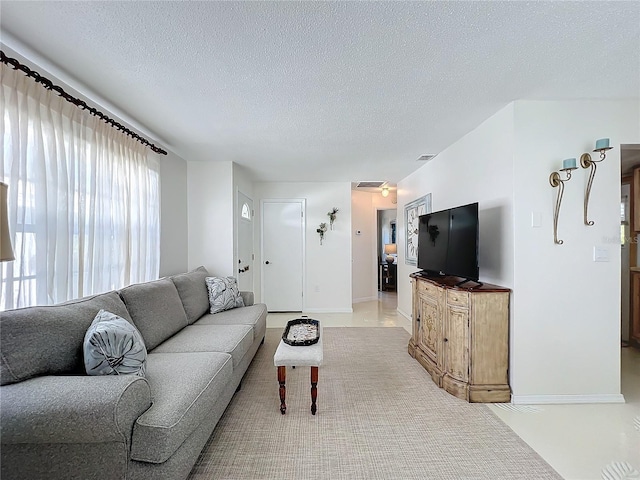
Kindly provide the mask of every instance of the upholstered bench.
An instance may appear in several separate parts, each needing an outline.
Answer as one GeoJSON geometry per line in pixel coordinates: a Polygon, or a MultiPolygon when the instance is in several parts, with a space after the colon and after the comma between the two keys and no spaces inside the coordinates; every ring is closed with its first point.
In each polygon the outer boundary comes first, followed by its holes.
{"type": "Polygon", "coordinates": [[[274,355],[274,364],[278,369],[279,394],[281,403],[280,410],[283,415],[286,413],[286,405],[285,401],[286,393],[286,367],[307,366],[311,367],[311,413],[315,416],[317,409],[317,395],[318,367],[322,365],[323,357],[322,332],[320,334],[318,342],[312,345],[300,346],[294,346],[286,344],[283,340],[281,340],[274,355]]]}

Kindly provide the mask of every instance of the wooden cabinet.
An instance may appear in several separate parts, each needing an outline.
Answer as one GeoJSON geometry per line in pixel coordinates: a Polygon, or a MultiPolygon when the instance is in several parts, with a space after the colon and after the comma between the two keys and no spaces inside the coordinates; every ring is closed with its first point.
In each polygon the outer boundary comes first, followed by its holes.
{"type": "MultiPolygon", "coordinates": [[[[636,348],[640,348],[640,271],[636,268],[631,271],[631,291],[632,315],[629,333],[629,343],[636,348]]],[[[630,244],[634,246],[636,244],[630,244]]]]}
{"type": "Polygon", "coordinates": [[[633,172],[632,199],[633,204],[631,208],[632,216],[632,231],[636,232],[640,231],[640,168],[635,168],[633,172]]]}
{"type": "Polygon", "coordinates": [[[378,286],[380,291],[396,291],[397,268],[397,264],[389,264],[385,262],[379,265],[379,271],[378,286]]]}
{"type": "Polygon", "coordinates": [[[417,344],[419,348],[418,355],[425,358],[417,357],[421,364],[423,364],[436,383],[441,387],[442,367],[444,363],[442,356],[442,315],[441,308],[442,304],[441,297],[442,293],[434,286],[428,283],[413,283],[414,287],[414,302],[416,306],[417,317],[421,320],[416,327],[414,322],[414,331],[418,331],[417,344]],[[416,293],[416,284],[417,286],[417,296],[416,293]]]}
{"type": "Polygon", "coordinates": [[[454,277],[426,278],[414,273],[412,277],[413,295],[413,329],[408,351],[429,373],[435,383],[453,395],[471,402],[510,402],[510,388],[508,382],[508,345],[509,301],[510,289],[487,284],[474,288],[455,287],[461,279],[454,277]]]}

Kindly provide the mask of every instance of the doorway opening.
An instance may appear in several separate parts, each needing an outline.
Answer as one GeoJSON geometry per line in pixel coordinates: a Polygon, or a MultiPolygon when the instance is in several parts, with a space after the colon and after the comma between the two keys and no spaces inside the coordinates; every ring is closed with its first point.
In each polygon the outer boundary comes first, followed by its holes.
{"type": "Polygon", "coordinates": [[[396,221],[397,209],[379,209],[377,212],[377,244],[376,251],[378,270],[378,285],[379,299],[382,293],[392,293],[396,298],[397,286],[397,238],[396,221]]]}
{"type": "Polygon", "coordinates": [[[621,376],[620,380],[621,392],[627,400],[638,397],[637,367],[640,356],[640,267],[639,263],[640,237],[640,145],[634,144],[621,144],[621,193],[620,216],[621,266],[621,317],[620,321],[621,345],[621,376]]]}

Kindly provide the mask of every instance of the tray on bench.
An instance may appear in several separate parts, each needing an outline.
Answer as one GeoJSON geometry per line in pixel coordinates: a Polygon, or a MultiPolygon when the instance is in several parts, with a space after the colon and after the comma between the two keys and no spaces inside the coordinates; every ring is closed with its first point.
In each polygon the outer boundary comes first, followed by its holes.
{"type": "Polygon", "coordinates": [[[288,321],[284,332],[281,339],[287,344],[293,346],[307,346],[315,344],[319,341],[320,333],[319,321],[317,320],[306,318],[301,318],[288,321]]]}

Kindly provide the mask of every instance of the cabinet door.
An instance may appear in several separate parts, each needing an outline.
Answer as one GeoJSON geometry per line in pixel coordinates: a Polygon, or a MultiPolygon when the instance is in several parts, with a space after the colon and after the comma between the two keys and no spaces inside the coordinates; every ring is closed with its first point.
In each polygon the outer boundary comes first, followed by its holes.
{"type": "Polygon", "coordinates": [[[411,335],[413,338],[413,344],[417,347],[420,343],[420,338],[421,334],[420,329],[420,314],[418,296],[417,283],[414,277],[411,280],[411,294],[412,298],[411,305],[411,317],[413,320],[412,334],[411,335]]]}
{"type": "Polygon", "coordinates": [[[634,179],[633,191],[634,193],[634,209],[633,207],[634,216],[632,224],[633,231],[637,232],[640,231],[640,168],[635,168],[633,173],[634,179]]]}
{"type": "Polygon", "coordinates": [[[469,377],[469,348],[468,343],[469,317],[469,313],[468,309],[447,305],[445,336],[443,345],[445,364],[445,372],[454,378],[463,382],[467,382],[469,377]]]}
{"type": "Polygon", "coordinates": [[[437,366],[441,363],[438,358],[440,350],[439,342],[441,337],[440,332],[441,331],[439,305],[436,298],[422,294],[419,294],[420,330],[419,342],[422,349],[434,362],[437,366]]]}

